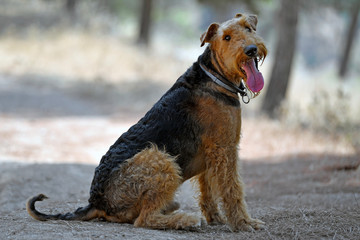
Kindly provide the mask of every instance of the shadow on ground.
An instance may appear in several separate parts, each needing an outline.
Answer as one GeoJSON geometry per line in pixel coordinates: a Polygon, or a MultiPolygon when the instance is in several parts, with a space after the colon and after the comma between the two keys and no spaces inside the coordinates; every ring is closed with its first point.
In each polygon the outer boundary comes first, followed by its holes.
{"type": "Polygon", "coordinates": [[[50,76],[28,75],[24,75],[19,77],[9,76],[0,76],[0,114],[11,117],[28,118],[43,118],[73,116],[79,117],[98,116],[117,116],[125,112],[131,118],[141,116],[145,110],[149,109],[166,91],[170,87],[144,79],[135,81],[125,81],[118,84],[108,83],[101,81],[95,82],[77,81],[67,80],[63,78],[59,79],[50,76]]]}

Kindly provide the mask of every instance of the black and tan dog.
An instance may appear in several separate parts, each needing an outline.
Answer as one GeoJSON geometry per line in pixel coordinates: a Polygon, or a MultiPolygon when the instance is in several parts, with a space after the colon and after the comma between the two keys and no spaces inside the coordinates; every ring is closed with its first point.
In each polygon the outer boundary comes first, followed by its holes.
{"type": "Polygon", "coordinates": [[[221,24],[213,23],[201,37],[201,46],[209,42],[208,47],[195,63],[188,69],[142,119],[121,136],[102,158],[100,164],[96,169],[90,192],[89,205],[72,213],[49,215],[38,212],[35,208],[35,202],[43,200],[46,196],[41,194],[30,199],[27,204],[27,212],[37,220],[59,219],[68,220],[88,220],[99,218],[118,223],[132,223],[137,227],[181,229],[198,226],[201,222],[199,217],[188,214],[176,212],[179,206],[174,200],[174,195],[179,186],[186,180],[196,176],[200,186],[200,206],[203,214],[209,224],[227,223],[233,231],[241,230],[260,229],[264,223],[249,216],[247,210],[243,183],[239,175],[238,156],[238,146],[240,138],[241,120],[240,95],[246,97],[246,91],[258,93],[263,86],[263,78],[257,67],[257,61],[265,58],[267,51],[262,39],[256,35],[257,17],[253,15],[237,14],[234,18],[221,24]],[[222,202],[222,211],[219,210],[219,198],[222,202]]]}

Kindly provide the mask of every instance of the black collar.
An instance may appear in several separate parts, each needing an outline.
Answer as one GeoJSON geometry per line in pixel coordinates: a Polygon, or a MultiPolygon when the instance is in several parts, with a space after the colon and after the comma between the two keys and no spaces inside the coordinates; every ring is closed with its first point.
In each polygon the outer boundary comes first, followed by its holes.
{"type": "Polygon", "coordinates": [[[220,86],[231,92],[236,94],[238,93],[241,95],[243,103],[247,104],[250,102],[250,98],[248,94],[247,90],[243,82],[241,82],[239,87],[234,84],[219,74],[203,65],[202,63],[199,63],[200,67],[210,79],[220,86]]]}

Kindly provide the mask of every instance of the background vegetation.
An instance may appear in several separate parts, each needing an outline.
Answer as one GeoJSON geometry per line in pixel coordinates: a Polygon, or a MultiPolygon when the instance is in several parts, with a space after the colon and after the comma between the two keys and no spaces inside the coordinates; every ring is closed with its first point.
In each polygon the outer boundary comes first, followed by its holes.
{"type": "Polygon", "coordinates": [[[200,55],[202,50],[198,46],[198,38],[211,22],[226,20],[238,12],[251,12],[259,15],[259,34],[263,37],[269,48],[269,55],[261,69],[266,78],[266,90],[251,108],[272,118],[330,134],[345,136],[359,152],[359,134],[360,98],[358,93],[360,86],[359,12],[360,1],[356,0],[341,1],[327,0],[306,1],[266,0],[259,1],[237,0],[188,0],[184,1],[166,0],[102,0],[50,0],[14,1],[2,0],[0,12],[0,40],[3,58],[0,71],[4,74],[16,75],[29,74],[45,74],[57,78],[68,77],[78,79],[109,81],[118,81],[131,78],[139,80],[145,77],[165,81],[169,84],[200,55]],[[157,59],[158,67],[147,67],[153,64],[135,58],[129,49],[133,49],[149,61],[157,59]],[[118,48],[118,54],[127,54],[123,60],[116,59],[113,48],[118,48]],[[175,64],[172,69],[166,64],[166,57],[175,64]],[[132,72],[127,66],[135,61],[132,72]],[[124,70],[118,72],[115,68],[124,70]]]}

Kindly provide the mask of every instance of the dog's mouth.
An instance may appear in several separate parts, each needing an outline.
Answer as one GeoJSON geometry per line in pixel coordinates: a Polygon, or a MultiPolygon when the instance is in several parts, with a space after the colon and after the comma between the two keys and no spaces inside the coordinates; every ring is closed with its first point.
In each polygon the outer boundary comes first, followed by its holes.
{"type": "Polygon", "coordinates": [[[258,62],[260,59],[259,60],[255,57],[256,58],[252,58],[244,63],[241,64],[240,67],[241,72],[247,77],[244,80],[247,86],[252,92],[257,93],[261,91],[264,85],[264,79],[261,72],[259,71],[258,66],[258,62]]]}

